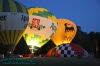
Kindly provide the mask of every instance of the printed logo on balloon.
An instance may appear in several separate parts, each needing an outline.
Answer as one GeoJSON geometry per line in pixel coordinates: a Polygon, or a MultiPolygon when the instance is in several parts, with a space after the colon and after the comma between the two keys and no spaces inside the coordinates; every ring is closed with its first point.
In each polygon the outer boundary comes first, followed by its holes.
{"type": "Polygon", "coordinates": [[[30,27],[32,30],[32,28],[36,28],[36,29],[40,30],[46,27],[42,25],[40,25],[40,19],[33,18],[32,23],[30,27]]]}
{"type": "Polygon", "coordinates": [[[67,23],[64,24],[65,28],[65,34],[64,39],[68,41],[71,40],[72,40],[72,38],[74,35],[73,34],[75,31],[74,27],[75,28],[73,24],[67,23]]]}
{"type": "Polygon", "coordinates": [[[66,23],[64,24],[65,26],[65,32],[69,31],[67,32],[71,31],[74,31],[74,26],[71,24],[66,23]]]}
{"type": "Polygon", "coordinates": [[[51,34],[50,38],[52,38],[54,34],[54,33],[57,29],[57,28],[54,24],[53,22],[52,25],[49,27],[53,30],[51,31],[55,31],[51,34]]]}

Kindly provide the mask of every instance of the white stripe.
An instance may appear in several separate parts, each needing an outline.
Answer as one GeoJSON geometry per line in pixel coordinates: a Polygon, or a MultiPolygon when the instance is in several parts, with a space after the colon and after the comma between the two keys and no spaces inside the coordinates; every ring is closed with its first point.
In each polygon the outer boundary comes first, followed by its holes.
{"type": "Polygon", "coordinates": [[[22,15],[26,17],[28,17],[28,15],[24,13],[10,12],[1,12],[0,15],[0,17],[5,16],[7,17],[5,19],[7,20],[1,21],[0,19],[1,30],[0,28],[1,31],[6,30],[24,30],[25,28],[24,29],[25,24],[28,24],[28,21],[22,21],[21,18],[22,20],[22,15]]]}

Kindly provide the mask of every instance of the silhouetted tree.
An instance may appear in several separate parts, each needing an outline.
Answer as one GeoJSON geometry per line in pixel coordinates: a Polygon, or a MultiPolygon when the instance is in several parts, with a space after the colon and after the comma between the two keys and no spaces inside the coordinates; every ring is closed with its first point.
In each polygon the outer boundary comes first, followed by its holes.
{"type": "Polygon", "coordinates": [[[87,33],[82,31],[80,26],[77,26],[77,32],[75,37],[72,42],[73,43],[77,44],[81,46],[85,49],[90,53],[92,53],[94,51],[95,45],[91,39],[91,38],[87,33]]]}
{"type": "Polygon", "coordinates": [[[100,32],[91,32],[88,34],[91,38],[91,39],[95,46],[94,53],[95,53],[95,57],[96,57],[100,58],[100,32]]]}

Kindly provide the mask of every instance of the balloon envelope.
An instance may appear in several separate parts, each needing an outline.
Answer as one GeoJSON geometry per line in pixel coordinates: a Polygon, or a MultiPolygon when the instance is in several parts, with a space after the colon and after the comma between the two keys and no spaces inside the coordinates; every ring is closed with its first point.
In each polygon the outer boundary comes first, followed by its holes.
{"type": "Polygon", "coordinates": [[[26,8],[21,4],[19,2],[12,0],[0,0],[0,39],[1,43],[5,46],[6,51],[12,52],[20,39],[21,38],[24,31],[25,30],[28,23],[28,16],[26,8]]]}
{"type": "Polygon", "coordinates": [[[58,24],[58,28],[56,32],[52,38],[52,41],[57,45],[59,45],[63,43],[70,43],[76,34],[77,30],[77,28],[75,24],[71,21],[66,19],[57,19],[58,24]]]}
{"type": "Polygon", "coordinates": [[[57,28],[57,23],[51,20],[56,20],[56,18],[52,13],[47,10],[43,8],[29,8],[28,11],[30,16],[29,17],[29,23],[27,29],[25,31],[24,35],[23,35],[29,47],[29,48],[32,52],[33,53],[37,50],[47,42],[49,41],[54,34],[57,28]]]}
{"type": "Polygon", "coordinates": [[[75,44],[62,44],[54,48],[52,48],[52,49],[48,51],[47,56],[48,57],[68,57],[81,56],[85,56],[85,57],[89,56],[88,52],[80,46],[75,44]]]}
{"type": "Polygon", "coordinates": [[[36,7],[32,7],[34,8],[29,8],[28,11],[29,15],[34,15],[44,17],[49,19],[55,22],[56,22],[57,19],[55,15],[48,10],[44,8],[36,7]]]}

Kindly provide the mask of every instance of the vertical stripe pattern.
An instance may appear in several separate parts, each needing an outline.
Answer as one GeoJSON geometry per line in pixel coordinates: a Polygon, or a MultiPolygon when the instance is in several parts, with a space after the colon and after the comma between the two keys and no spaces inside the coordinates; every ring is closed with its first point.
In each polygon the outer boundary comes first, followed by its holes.
{"type": "Polygon", "coordinates": [[[3,0],[3,12],[6,12],[10,11],[8,0],[3,0]]]}
{"type": "Polygon", "coordinates": [[[23,5],[18,2],[21,7],[21,8],[23,12],[24,13],[28,13],[27,9],[24,7],[23,6],[23,5]]]}
{"type": "Polygon", "coordinates": [[[14,1],[13,0],[9,0],[9,7],[11,12],[17,12],[17,10],[18,10],[14,1]]]}
{"type": "Polygon", "coordinates": [[[18,2],[15,2],[15,3],[17,7],[17,12],[23,12],[22,8],[18,2]]]}
{"type": "MultiPolygon", "coordinates": [[[[23,30],[5,30],[1,31],[0,29],[0,41],[3,45],[4,43],[5,48],[6,46],[7,51],[13,51],[16,45],[20,39],[22,35],[21,34],[25,31],[23,30]]],[[[0,0],[0,12],[13,12],[24,13],[28,13],[26,8],[21,4],[14,0],[0,0]]]]}
{"type": "Polygon", "coordinates": [[[24,13],[28,13],[26,8],[25,7],[25,6],[18,2],[13,0],[0,0],[0,12],[17,12],[24,13]]]}
{"type": "Polygon", "coordinates": [[[3,0],[0,0],[0,12],[4,11],[1,9],[3,9],[2,5],[3,7],[3,0]]]}

